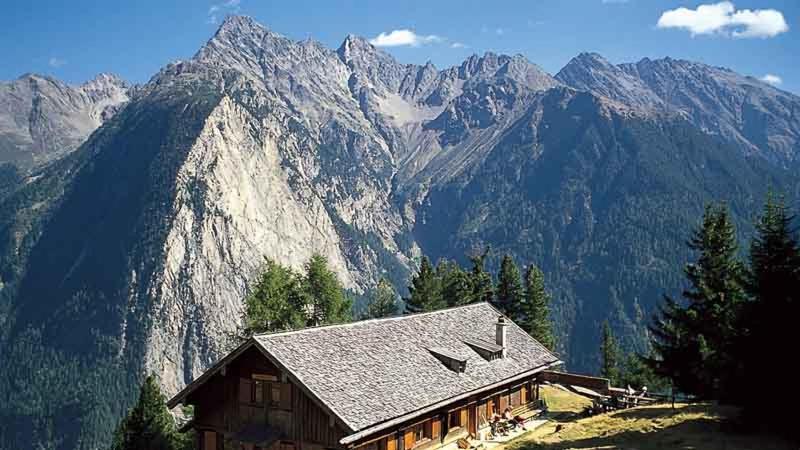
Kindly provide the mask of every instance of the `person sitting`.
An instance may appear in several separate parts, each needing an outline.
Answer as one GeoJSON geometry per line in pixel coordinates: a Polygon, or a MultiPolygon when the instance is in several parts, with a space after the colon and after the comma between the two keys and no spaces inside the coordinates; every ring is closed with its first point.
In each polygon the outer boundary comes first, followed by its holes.
{"type": "Polygon", "coordinates": [[[505,436],[508,435],[506,425],[503,420],[502,416],[495,411],[492,416],[490,424],[491,428],[492,435],[496,437],[497,436],[501,435],[505,436]]]}
{"type": "Polygon", "coordinates": [[[520,416],[513,416],[511,407],[507,407],[504,412],[503,416],[511,428],[519,427],[525,430],[524,423],[524,419],[520,416]]]}
{"type": "Polygon", "coordinates": [[[522,430],[526,430],[525,423],[526,419],[520,415],[513,415],[512,412],[511,408],[507,408],[506,411],[508,417],[512,417],[510,419],[506,419],[508,420],[514,424],[515,426],[519,426],[522,430]]]}

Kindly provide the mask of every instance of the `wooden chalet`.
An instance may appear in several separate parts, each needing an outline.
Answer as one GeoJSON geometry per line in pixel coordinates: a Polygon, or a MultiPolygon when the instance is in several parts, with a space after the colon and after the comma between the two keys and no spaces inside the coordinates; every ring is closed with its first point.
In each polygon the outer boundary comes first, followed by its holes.
{"type": "Polygon", "coordinates": [[[531,409],[538,399],[539,375],[562,361],[486,302],[441,311],[255,336],[213,366],[169,401],[171,409],[181,404],[194,406],[194,418],[184,427],[196,429],[197,449],[296,450],[351,449],[368,450],[403,450],[440,448],[468,435],[477,436],[488,426],[492,412],[511,406],[517,413],[531,409]]]}

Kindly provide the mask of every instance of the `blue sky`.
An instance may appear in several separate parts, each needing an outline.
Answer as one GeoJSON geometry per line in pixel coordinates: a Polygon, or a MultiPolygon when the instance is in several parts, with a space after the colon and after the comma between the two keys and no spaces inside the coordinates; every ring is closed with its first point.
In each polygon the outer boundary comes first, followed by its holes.
{"type": "Polygon", "coordinates": [[[112,72],[134,82],[145,82],[166,63],[190,57],[213,33],[224,16],[233,13],[250,15],[270,29],[295,39],[313,38],[335,49],[348,33],[364,36],[383,44],[406,44],[383,47],[402,62],[424,63],[429,60],[440,67],[458,64],[471,54],[488,51],[522,54],[553,74],[581,51],[595,51],[616,63],[668,56],[732,68],[744,74],[761,77],[769,74],[781,80],[780,88],[800,93],[800,70],[795,57],[800,49],[800,4],[797,0],[733,1],[611,0],[567,0],[487,1],[453,0],[431,1],[230,0],[192,1],[141,0],[134,2],[13,0],[5,3],[0,20],[0,79],[9,80],[27,72],[47,73],[76,84],[102,71],[112,72]]]}

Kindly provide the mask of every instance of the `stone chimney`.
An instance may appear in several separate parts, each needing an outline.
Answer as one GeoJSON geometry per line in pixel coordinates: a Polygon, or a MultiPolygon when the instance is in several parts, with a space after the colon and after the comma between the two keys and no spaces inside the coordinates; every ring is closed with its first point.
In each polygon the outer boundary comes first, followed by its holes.
{"type": "Polygon", "coordinates": [[[507,349],[508,345],[507,340],[507,329],[508,325],[504,316],[500,315],[498,319],[496,326],[496,344],[502,348],[501,357],[505,358],[507,355],[507,349]]]}

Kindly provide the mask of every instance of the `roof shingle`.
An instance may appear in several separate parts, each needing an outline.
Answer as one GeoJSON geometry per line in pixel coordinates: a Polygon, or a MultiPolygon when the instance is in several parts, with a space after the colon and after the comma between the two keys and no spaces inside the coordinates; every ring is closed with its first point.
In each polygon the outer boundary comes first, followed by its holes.
{"type": "Polygon", "coordinates": [[[408,414],[425,407],[558,361],[557,357],[509,320],[507,334],[508,350],[506,358],[488,361],[463,341],[494,341],[498,311],[485,302],[435,312],[255,336],[256,341],[345,422],[354,431],[362,430],[373,425],[408,414]],[[430,352],[429,348],[439,348],[467,358],[466,372],[460,373],[450,370],[430,352]]]}

